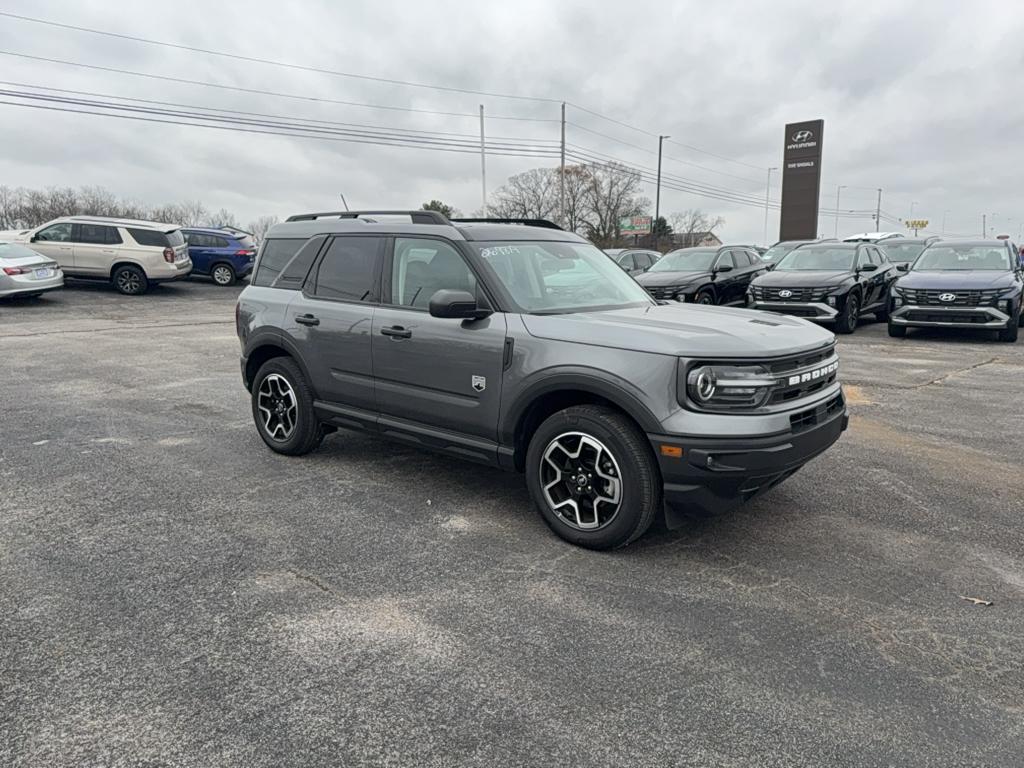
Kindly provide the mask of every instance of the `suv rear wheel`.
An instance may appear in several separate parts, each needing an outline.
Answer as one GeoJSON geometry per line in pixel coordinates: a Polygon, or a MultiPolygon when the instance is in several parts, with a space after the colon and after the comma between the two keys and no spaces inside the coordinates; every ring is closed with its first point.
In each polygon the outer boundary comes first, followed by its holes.
{"type": "Polygon", "coordinates": [[[136,266],[132,265],[121,265],[115,269],[112,275],[112,281],[116,289],[121,293],[125,295],[140,295],[146,292],[148,288],[148,281],[143,270],[136,266]]]}
{"type": "Polygon", "coordinates": [[[661,504],[661,483],[656,463],[644,436],[630,419],[618,411],[602,406],[580,404],[556,413],[543,422],[532,437],[526,457],[527,485],[544,521],[556,534],[570,542],[592,549],[610,549],[627,545],[639,538],[648,530],[661,504]]]}
{"type": "Polygon", "coordinates": [[[253,418],[260,436],[273,451],[287,455],[303,455],[317,448],[324,437],[325,429],[316,418],[313,408],[313,395],[298,365],[289,357],[278,357],[269,360],[261,366],[253,381],[251,396],[253,418]]]}
{"type": "Polygon", "coordinates": [[[213,280],[217,285],[225,287],[233,285],[236,281],[236,273],[231,265],[222,262],[214,265],[211,274],[213,280]]]}

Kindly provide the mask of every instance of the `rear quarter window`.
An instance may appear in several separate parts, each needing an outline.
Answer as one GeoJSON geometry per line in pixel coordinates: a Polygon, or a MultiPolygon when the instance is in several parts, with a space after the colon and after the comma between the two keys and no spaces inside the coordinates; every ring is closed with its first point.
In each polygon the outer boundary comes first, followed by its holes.
{"type": "Polygon", "coordinates": [[[173,247],[184,243],[184,237],[179,229],[168,233],[161,232],[157,230],[152,230],[132,228],[128,228],[128,231],[134,241],[141,246],[165,248],[169,246],[173,247]]]}
{"type": "MultiPolygon", "coordinates": [[[[300,238],[275,238],[265,240],[259,254],[254,274],[251,280],[251,286],[270,286],[289,262],[297,253],[307,241],[300,238]]],[[[314,256],[317,251],[313,249],[314,256]]],[[[300,287],[301,283],[295,287],[300,287]]]]}

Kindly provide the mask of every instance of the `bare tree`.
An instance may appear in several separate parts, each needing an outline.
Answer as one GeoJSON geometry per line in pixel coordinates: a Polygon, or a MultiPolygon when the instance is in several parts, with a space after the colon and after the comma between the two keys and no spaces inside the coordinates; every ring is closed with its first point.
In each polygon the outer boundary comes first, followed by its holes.
{"type": "Polygon", "coordinates": [[[548,168],[537,168],[510,177],[505,185],[496,190],[488,207],[491,215],[502,218],[531,218],[552,219],[557,216],[559,197],[557,170],[548,168]]]}
{"type": "Polygon", "coordinates": [[[587,222],[588,237],[600,247],[607,247],[616,244],[620,236],[620,222],[622,218],[639,215],[650,206],[650,201],[640,195],[641,180],[639,172],[618,163],[590,166],[589,199],[590,216],[587,222]]]}
{"type": "MultiPolygon", "coordinates": [[[[585,232],[592,221],[591,215],[592,173],[585,165],[570,165],[565,167],[565,221],[563,225],[570,231],[580,233],[585,232]]],[[[561,173],[560,167],[556,172],[556,180],[561,173]]]]}
{"type": "Polygon", "coordinates": [[[279,221],[278,216],[268,215],[263,215],[248,225],[248,230],[259,243],[264,240],[269,229],[279,221]]]}
{"type": "Polygon", "coordinates": [[[239,228],[239,223],[237,219],[233,214],[222,207],[216,213],[212,214],[207,217],[207,225],[214,228],[227,227],[239,228]]]}
{"type": "Polygon", "coordinates": [[[714,234],[714,230],[724,225],[724,220],[721,216],[713,217],[706,214],[699,209],[695,208],[672,214],[669,218],[671,225],[674,241],[678,247],[692,247],[700,244],[701,235],[714,234]]]}

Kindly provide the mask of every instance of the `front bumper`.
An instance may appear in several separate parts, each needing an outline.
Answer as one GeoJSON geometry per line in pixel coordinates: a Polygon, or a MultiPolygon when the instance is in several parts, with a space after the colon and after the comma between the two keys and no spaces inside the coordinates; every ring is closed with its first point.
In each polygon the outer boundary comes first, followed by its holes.
{"type": "Polygon", "coordinates": [[[980,306],[972,307],[903,305],[893,311],[890,316],[890,322],[895,326],[958,328],[982,328],[1001,329],[1007,327],[1011,317],[994,306],[980,306]]]}
{"type": "Polygon", "coordinates": [[[677,510],[693,510],[705,513],[720,513],[751,499],[777,485],[836,442],[848,424],[848,415],[842,393],[828,401],[791,417],[790,433],[766,437],[734,438],[693,438],[654,434],[647,434],[658,459],[664,486],[664,499],[669,508],[677,510]],[[682,449],[682,456],[677,458],[664,455],[661,448],[666,445],[682,449]]]}
{"type": "Polygon", "coordinates": [[[814,321],[834,321],[838,314],[838,309],[822,302],[776,302],[761,300],[752,300],[748,308],[790,315],[814,321]]]}

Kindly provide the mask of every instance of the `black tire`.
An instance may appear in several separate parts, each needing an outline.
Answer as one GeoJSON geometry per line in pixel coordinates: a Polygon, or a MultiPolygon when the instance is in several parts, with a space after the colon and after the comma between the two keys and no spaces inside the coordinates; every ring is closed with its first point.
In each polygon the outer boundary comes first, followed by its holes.
{"type": "MultiPolygon", "coordinates": [[[[319,446],[325,434],[324,426],[317,419],[313,409],[313,394],[297,363],[289,357],[277,357],[269,360],[261,366],[253,380],[251,398],[251,406],[254,422],[261,438],[273,451],[286,455],[295,456],[307,454],[319,446]],[[275,389],[280,393],[285,393],[281,380],[286,383],[295,407],[295,414],[290,418],[291,430],[278,429],[278,424],[283,423],[282,414],[278,415],[276,402],[272,396],[275,389]],[[266,420],[260,406],[272,410],[270,425],[266,420]],[[277,377],[268,383],[270,377],[277,377]]],[[[282,397],[283,404],[287,407],[288,397],[282,397]]]]}
{"type": "Polygon", "coordinates": [[[1020,327],[1024,327],[1024,306],[1022,306],[1022,310],[1020,316],[1019,314],[1018,325],[1020,327]]]}
{"type": "Polygon", "coordinates": [[[1011,320],[1005,329],[1001,329],[998,333],[998,338],[1000,342],[1012,343],[1018,341],[1019,330],[1020,326],[1018,322],[1014,322],[1011,320]]]}
{"type": "MultiPolygon", "coordinates": [[[[531,438],[526,459],[526,478],[529,491],[542,518],[551,530],[567,541],[589,549],[604,550],[626,546],[642,536],[650,527],[662,505],[662,482],[656,461],[646,438],[633,421],[620,412],[608,407],[595,405],[579,405],[557,412],[544,421],[531,438]],[[584,435],[600,443],[608,454],[596,454],[598,462],[604,457],[603,469],[619,479],[619,504],[605,521],[600,522],[597,513],[593,513],[594,523],[601,523],[593,529],[582,529],[569,522],[553,509],[545,496],[544,481],[553,471],[544,459],[545,455],[558,438],[572,446],[576,435],[584,435]]],[[[567,489],[571,484],[571,475],[551,493],[562,492],[567,499],[572,494],[567,489]]],[[[555,448],[551,458],[572,462],[567,453],[555,448]]],[[[577,453],[583,457],[592,452],[577,449],[577,453]]],[[[562,478],[564,470],[555,470],[555,477],[562,478]]]]}
{"type": "Polygon", "coordinates": [[[702,289],[694,296],[694,304],[712,305],[716,304],[714,293],[707,289],[702,289]]]}
{"type": "Polygon", "coordinates": [[[888,336],[895,338],[902,338],[906,336],[908,327],[904,326],[895,325],[891,322],[888,323],[888,336]]]}
{"type": "Polygon", "coordinates": [[[860,299],[857,293],[851,292],[847,297],[842,311],[837,317],[835,323],[835,332],[838,334],[852,334],[856,328],[859,317],[860,303],[860,299]]]}
{"type": "Polygon", "coordinates": [[[133,265],[121,265],[114,270],[111,277],[113,285],[118,291],[124,295],[140,295],[146,292],[149,288],[149,284],[145,274],[141,268],[133,265]]]}
{"type": "Polygon", "coordinates": [[[212,266],[210,274],[214,283],[222,287],[229,287],[235,284],[237,280],[237,276],[234,269],[230,264],[223,262],[218,262],[212,266]]]}

